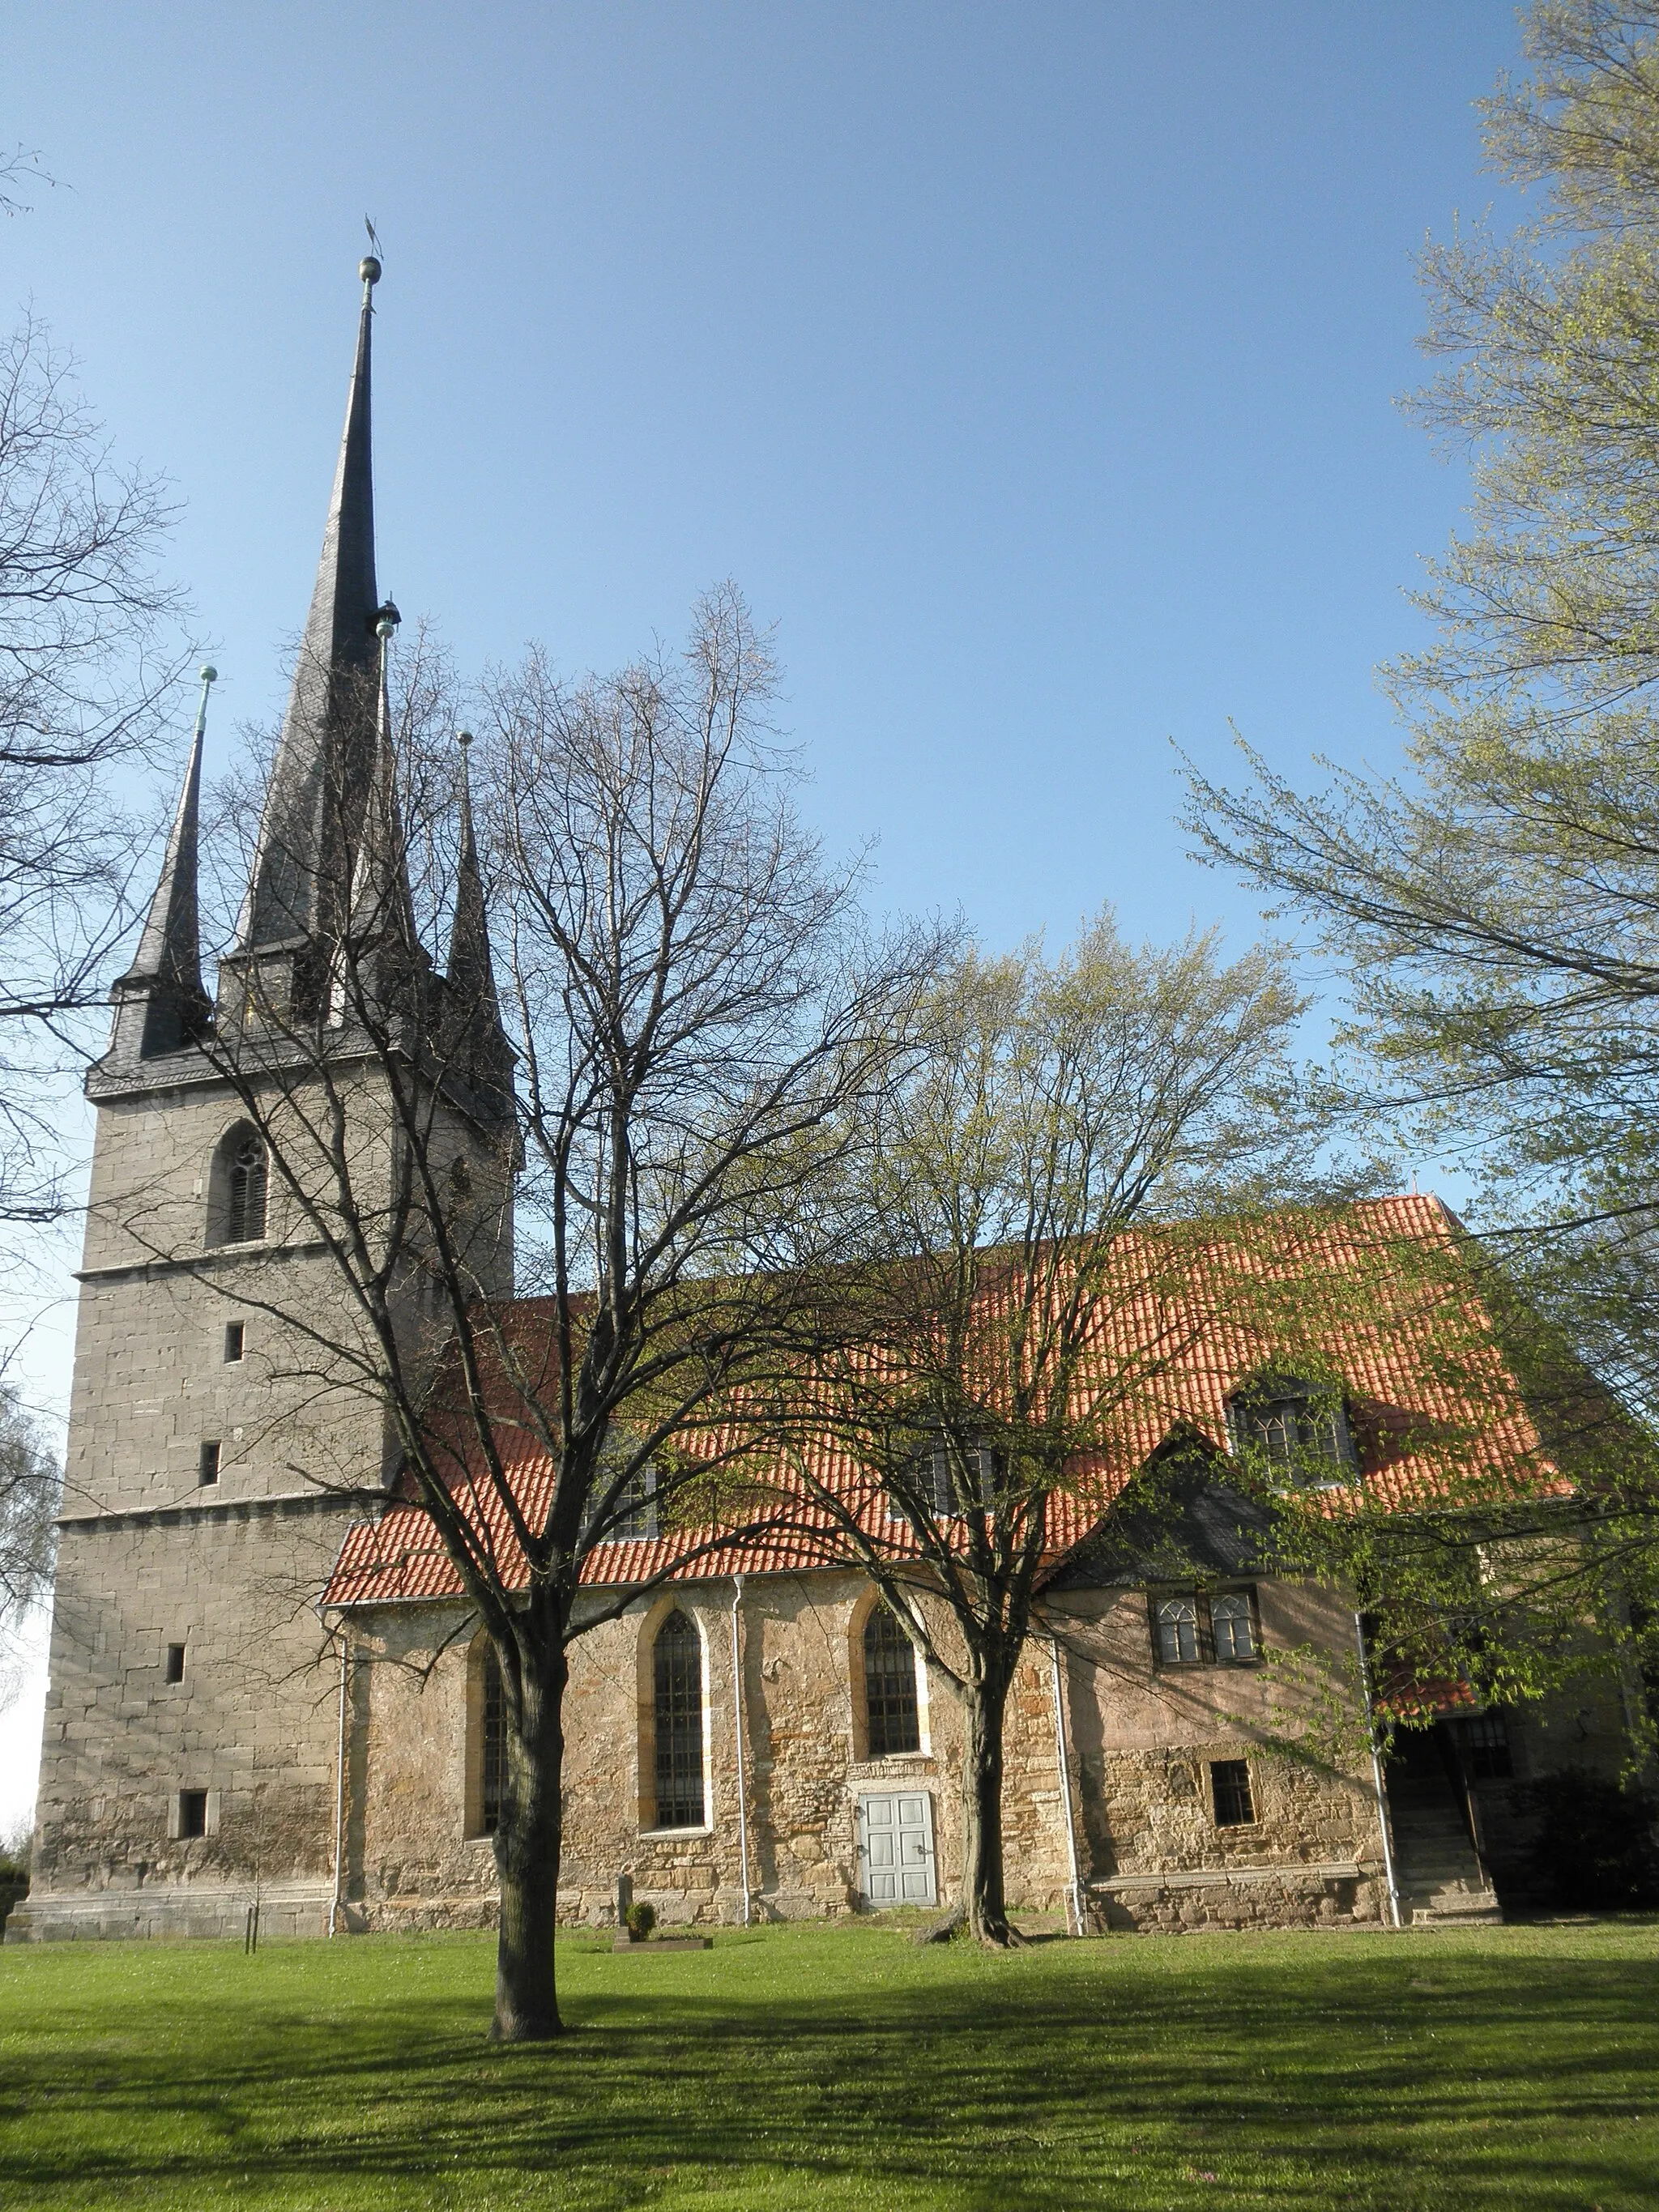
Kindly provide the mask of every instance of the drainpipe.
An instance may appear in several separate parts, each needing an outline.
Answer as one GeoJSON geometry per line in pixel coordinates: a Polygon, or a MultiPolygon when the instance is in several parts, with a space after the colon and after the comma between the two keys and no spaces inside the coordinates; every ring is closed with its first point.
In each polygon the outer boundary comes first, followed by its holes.
{"type": "Polygon", "coordinates": [[[1069,1875],[1068,1900],[1068,1933],[1080,1936],[1084,1932],[1082,1894],[1066,1740],[1060,1651],[1057,1637],[1050,1635],[1052,1679],[1057,1763],[1065,1823],[1069,1875]]]}
{"type": "Polygon", "coordinates": [[[1391,1845],[1390,1832],[1382,1771],[1376,1740],[1368,1662],[1362,1615],[1356,1610],[1354,1617],[1362,1693],[1371,1761],[1375,1796],[1392,1926],[1397,1930],[1403,1925],[1391,1845]]]}
{"type": "Polygon", "coordinates": [[[747,1840],[744,1735],[739,1635],[739,1611],[744,1576],[734,1575],[731,1623],[739,1847],[742,1892],[742,1926],[750,1925],[750,1896],[747,1840]]]}
{"type": "Polygon", "coordinates": [[[341,1662],[338,1700],[338,1729],[337,1755],[337,1793],[334,1854],[334,1887],[329,1912],[327,1934],[331,1938],[337,1933],[342,1899],[343,1869],[343,1817],[346,1740],[347,1692],[349,1650],[346,1623],[341,1619],[341,1662]]]}

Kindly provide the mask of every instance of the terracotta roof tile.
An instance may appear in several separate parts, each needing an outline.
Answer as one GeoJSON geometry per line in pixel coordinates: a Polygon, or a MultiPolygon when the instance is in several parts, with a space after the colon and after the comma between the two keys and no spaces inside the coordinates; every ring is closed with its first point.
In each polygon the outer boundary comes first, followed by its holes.
{"type": "MultiPolygon", "coordinates": [[[[1473,1289],[1459,1303],[1467,1343],[1460,1376],[1449,1378],[1433,1357],[1432,1327],[1419,1314],[1382,1308],[1363,1324],[1346,1312],[1322,1334],[1322,1352],[1343,1380],[1368,1448],[1361,1461],[1369,1490],[1390,1505],[1403,1503],[1443,1481],[1443,1468],[1418,1440],[1425,1431],[1458,1431],[1470,1461],[1516,1486],[1565,1486],[1549,1462],[1473,1289]]],[[[1164,1285],[1155,1297],[1144,1288],[1152,1271],[1136,1261],[1144,1240],[1124,1239],[1121,1297],[1103,1301],[1099,1356],[1103,1370],[1158,1344],[1172,1347],[1166,1365],[1106,1427],[1100,1449],[1079,1460],[1072,1486],[1049,1499],[1049,1550],[1057,1558],[1082,1540],[1175,1428],[1186,1427],[1223,1452],[1228,1448],[1227,1399],[1271,1358],[1273,1348],[1248,1326],[1214,1319],[1210,1297],[1164,1285]]],[[[676,1581],[821,1569],[851,1558],[829,1514],[781,1479],[780,1502],[732,1535],[708,1528],[603,1543],[587,1554],[582,1579],[588,1587],[636,1586],[663,1576],[676,1581]]],[[[464,1588],[424,1508],[407,1496],[349,1531],[324,1596],[325,1605],[360,1607],[459,1596],[464,1588]]],[[[1356,1268],[1398,1241],[1453,1252],[1456,1225],[1437,1200],[1413,1195],[1358,1205],[1297,1247],[1294,1263],[1312,1280],[1356,1268]]],[[[884,1498],[869,1474],[826,1439],[809,1443],[813,1474],[899,1553],[916,1547],[908,1524],[887,1520],[884,1498]]],[[[553,1466],[526,1421],[504,1410],[494,1432],[513,1493],[529,1527],[541,1526],[552,1504],[553,1466]]],[[[459,1444],[453,1494],[466,1499],[470,1516],[508,1587],[524,1580],[523,1561],[501,1498],[459,1444]]],[[[514,1349],[528,1365],[552,1372],[551,1309],[545,1301],[520,1300],[512,1310],[514,1349]]],[[[1273,1260],[1233,1251],[1227,1263],[1261,1271],[1273,1260]]]]}

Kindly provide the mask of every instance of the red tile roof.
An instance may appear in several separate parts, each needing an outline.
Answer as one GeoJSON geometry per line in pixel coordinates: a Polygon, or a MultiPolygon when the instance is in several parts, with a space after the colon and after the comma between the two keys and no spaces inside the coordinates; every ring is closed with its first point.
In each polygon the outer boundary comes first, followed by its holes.
{"type": "MultiPolygon", "coordinates": [[[[1517,1487],[1560,1486],[1472,1285],[1430,1310],[1407,1270],[1399,1270],[1400,1296],[1390,1297],[1388,1253],[1404,1248],[1455,1256],[1457,1227],[1437,1200],[1413,1196],[1370,1202],[1306,1231],[1306,1217],[1282,1216],[1281,1262],[1316,1307],[1319,1283],[1373,1270],[1375,1301],[1365,1321],[1339,1302],[1328,1325],[1309,1324],[1306,1337],[1346,1386],[1369,1491],[1395,1504],[1444,1484],[1445,1460],[1421,1440],[1456,1436],[1462,1461],[1517,1487]],[[1456,1363],[1441,1357],[1447,1311],[1453,1313],[1463,1341],[1456,1363]]],[[[1144,1263],[1148,1239],[1122,1239],[1117,1291],[1100,1301],[1098,1371],[1115,1371],[1151,1348],[1168,1348],[1146,1387],[1104,1423],[1101,1446],[1079,1460],[1071,1485],[1048,1499],[1048,1551],[1056,1559],[1080,1541],[1174,1429],[1194,1431],[1218,1451],[1228,1449],[1227,1401],[1241,1383],[1284,1354],[1255,1328],[1218,1310],[1216,1280],[1228,1267],[1257,1277],[1275,1271],[1273,1254],[1218,1238],[1188,1261],[1184,1279],[1172,1283],[1144,1263]]],[[[584,1563],[584,1583],[609,1587],[829,1567],[853,1556],[832,1519],[797,1476],[778,1479],[776,1501],[755,1510],[741,1529],[690,1528],[596,1546],[584,1563]]],[[[325,1605],[361,1607],[459,1596],[463,1585],[424,1507],[403,1496],[349,1531],[323,1599],[325,1605]]],[[[830,1439],[803,1443],[813,1480],[836,1494],[896,1555],[916,1547],[907,1522],[890,1521],[878,1480],[830,1439]]],[[[520,1407],[501,1407],[493,1425],[497,1450],[519,1510],[531,1528],[543,1527],[553,1500],[554,1468],[520,1407]]],[[[524,1582],[523,1559],[505,1507],[472,1450],[458,1441],[453,1487],[508,1586],[524,1582]]],[[[511,1309],[511,1334],[521,1366],[556,1373],[550,1302],[522,1299],[511,1309]]],[[[684,1440],[691,1455],[714,1457],[731,1446],[731,1431],[684,1440]]]]}

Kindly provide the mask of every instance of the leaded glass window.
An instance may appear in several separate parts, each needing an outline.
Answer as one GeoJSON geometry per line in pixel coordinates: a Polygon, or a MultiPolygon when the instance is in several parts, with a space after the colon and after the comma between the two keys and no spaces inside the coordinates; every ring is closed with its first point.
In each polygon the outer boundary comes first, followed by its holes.
{"type": "Polygon", "coordinates": [[[678,1608],[670,1613],[658,1632],[653,1651],[655,1739],[655,1825],[660,1828],[701,1827],[705,1822],[701,1638],[692,1621],[678,1608]]]}
{"type": "Polygon", "coordinates": [[[868,1755],[872,1759],[918,1751],[920,1744],[915,1656],[914,1646],[888,1606],[878,1602],[868,1616],[862,1636],[868,1755]]]}
{"type": "Polygon", "coordinates": [[[504,1789],[506,1751],[505,1705],[501,1674],[495,1650],[487,1648],[483,1664],[480,1820],[481,1833],[494,1834],[499,1827],[504,1789]]]}

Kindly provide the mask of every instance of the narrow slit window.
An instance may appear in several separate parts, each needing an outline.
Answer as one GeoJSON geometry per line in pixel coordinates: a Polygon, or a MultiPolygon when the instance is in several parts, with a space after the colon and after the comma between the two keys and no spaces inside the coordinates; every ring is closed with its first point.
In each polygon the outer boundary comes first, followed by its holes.
{"type": "Polygon", "coordinates": [[[168,1684],[183,1683],[185,1672],[185,1645],[180,1642],[167,1645],[164,1669],[164,1680],[168,1684]]]}
{"type": "Polygon", "coordinates": [[[888,1606],[880,1602],[872,1608],[863,1631],[863,1648],[868,1755],[872,1759],[919,1751],[920,1739],[915,1647],[888,1606]]]}
{"type": "Polygon", "coordinates": [[[214,1486],[220,1480],[222,1445],[219,1441],[207,1441],[201,1443],[198,1470],[198,1486],[214,1486]]]}
{"type": "Polygon", "coordinates": [[[208,1832],[208,1792],[204,1790],[190,1790],[179,1792],[178,1804],[178,1831],[179,1838],[185,1840],[204,1838],[208,1832]]]}
{"type": "Polygon", "coordinates": [[[705,1824],[701,1642],[694,1623],[677,1607],[664,1622],[657,1635],[653,1653],[655,1741],[655,1823],[659,1828],[700,1827],[705,1824]]]}
{"type": "Polygon", "coordinates": [[[246,1344],[246,1324],[238,1321],[226,1324],[223,1357],[226,1364],[237,1364],[244,1360],[246,1344]]]}
{"type": "Polygon", "coordinates": [[[1210,1771],[1214,1819],[1217,1827],[1253,1825],[1255,1820],[1248,1762],[1242,1759],[1212,1762],[1210,1771]]]}

